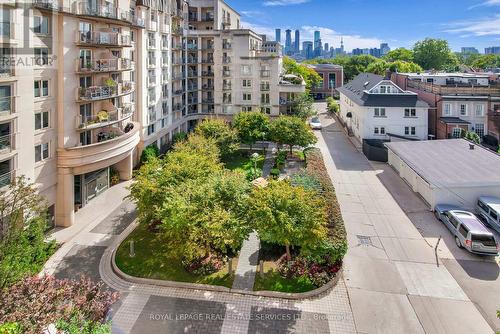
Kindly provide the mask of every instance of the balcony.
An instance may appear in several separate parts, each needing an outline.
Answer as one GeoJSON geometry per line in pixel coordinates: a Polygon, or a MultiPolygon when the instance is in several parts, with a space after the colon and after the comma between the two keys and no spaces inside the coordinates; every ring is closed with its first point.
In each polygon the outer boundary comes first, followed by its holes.
{"type": "Polygon", "coordinates": [[[223,77],[230,77],[231,75],[231,71],[229,70],[223,70],[223,77]]]}
{"type": "Polygon", "coordinates": [[[229,57],[223,57],[222,62],[226,64],[232,63],[231,62],[231,58],[229,57]]]}
{"type": "Polygon", "coordinates": [[[140,141],[140,124],[135,122],[121,122],[127,124],[121,124],[117,123],[95,134],[96,142],[88,145],[80,145],[63,149],[58,149],[57,153],[58,159],[58,166],[66,168],[75,168],[75,173],[79,173],[90,171],[105,165],[109,166],[122,160],[134,150],[140,141]]]}
{"type": "Polygon", "coordinates": [[[81,102],[97,101],[101,100],[114,98],[129,94],[133,92],[135,88],[135,84],[132,82],[123,82],[119,83],[110,83],[104,86],[92,86],[87,88],[81,87],[77,89],[78,93],[77,101],[81,102]]]}
{"type": "Polygon", "coordinates": [[[194,104],[198,104],[198,99],[188,99],[188,104],[192,104],[190,105],[194,104]]]}
{"type": "Polygon", "coordinates": [[[15,171],[13,170],[10,171],[2,174],[0,174],[0,188],[6,187],[8,186],[14,181],[15,177],[15,171]]]}
{"type": "Polygon", "coordinates": [[[11,153],[15,148],[16,133],[11,133],[6,135],[0,136],[0,156],[11,153]]]}
{"type": "Polygon", "coordinates": [[[196,44],[187,44],[187,47],[188,51],[198,51],[198,45],[196,44]]]}
{"type": "Polygon", "coordinates": [[[214,109],[213,106],[211,107],[206,107],[202,108],[201,113],[206,114],[212,114],[214,113],[214,109]]]}
{"type": "Polygon", "coordinates": [[[172,109],[175,112],[181,111],[182,109],[182,104],[178,103],[177,104],[173,104],[172,109]]]}
{"type": "Polygon", "coordinates": [[[225,90],[230,90],[232,89],[232,85],[230,83],[228,84],[223,84],[222,89],[225,90]]]}
{"type": "Polygon", "coordinates": [[[78,131],[85,131],[99,128],[109,126],[116,123],[129,119],[133,116],[135,109],[135,104],[126,104],[120,108],[116,108],[109,112],[104,110],[100,111],[96,116],[92,117],[86,117],[76,116],[76,122],[75,126],[78,131]]]}
{"type": "Polygon", "coordinates": [[[202,98],[202,103],[205,104],[214,104],[214,99],[212,98],[204,98],[203,100],[202,98]]]}
{"type": "Polygon", "coordinates": [[[214,90],[214,85],[211,85],[206,84],[202,85],[202,90],[214,90]]]}
{"type": "Polygon", "coordinates": [[[231,26],[231,22],[230,18],[225,16],[225,17],[222,18],[222,23],[224,27],[225,28],[231,26]]]}
{"type": "Polygon", "coordinates": [[[188,20],[191,21],[197,21],[198,19],[197,13],[190,12],[188,15],[188,20]]]}
{"type": "Polygon", "coordinates": [[[230,43],[223,43],[223,48],[224,50],[228,50],[232,48],[232,44],[230,43]]]}
{"type": "Polygon", "coordinates": [[[33,4],[36,8],[48,10],[52,11],[57,10],[58,10],[58,1],[56,0],[33,0],[33,4]]]}
{"type": "Polygon", "coordinates": [[[197,64],[198,62],[198,58],[188,58],[187,61],[188,64],[197,64]]]}
{"type": "Polygon", "coordinates": [[[214,21],[214,17],[213,13],[205,13],[207,14],[202,14],[200,18],[200,22],[212,22],[214,21]]]}
{"type": "Polygon", "coordinates": [[[172,34],[175,35],[182,35],[183,33],[183,29],[180,27],[173,27],[172,30],[172,34]]]}
{"type": "Polygon", "coordinates": [[[500,85],[479,86],[465,85],[451,85],[447,86],[443,85],[435,85],[431,83],[426,83],[416,80],[407,80],[407,87],[435,94],[442,95],[487,95],[496,96],[500,95],[500,85]]]}
{"type": "MultiPolygon", "coordinates": [[[[111,20],[117,23],[123,22],[124,23],[134,25],[140,27],[145,27],[144,20],[135,16],[130,10],[124,10],[116,7],[109,2],[105,1],[80,1],[72,4],[72,6],[69,10],[70,13],[79,16],[85,16],[94,18],[97,17],[103,19],[111,20]]],[[[35,0],[37,7],[41,6],[47,9],[57,9],[57,1],[43,0],[35,0]]],[[[62,9],[68,11],[67,7],[62,9]]]]}
{"type": "Polygon", "coordinates": [[[198,90],[198,86],[196,85],[191,85],[193,86],[188,86],[188,90],[189,92],[193,92],[198,90]]]}
{"type": "Polygon", "coordinates": [[[189,78],[193,78],[198,76],[198,73],[194,71],[188,71],[188,76],[189,78]]]}
{"type": "Polygon", "coordinates": [[[149,75],[148,77],[147,84],[148,88],[151,87],[155,86],[157,84],[156,75],[149,75]]]}
{"type": "Polygon", "coordinates": [[[214,72],[212,71],[202,71],[202,76],[207,77],[212,77],[214,76],[214,72]]]}
{"type": "Polygon", "coordinates": [[[206,64],[214,64],[214,59],[212,58],[208,58],[206,59],[202,59],[201,63],[206,64]]]}
{"type": "Polygon", "coordinates": [[[82,59],[76,59],[76,73],[88,73],[109,72],[113,72],[133,70],[135,65],[135,63],[129,59],[123,58],[113,58],[109,59],[103,59],[91,60],[86,62],[82,59]]]}
{"type": "Polygon", "coordinates": [[[15,113],[15,98],[14,96],[10,96],[8,97],[1,97],[0,100],[0,117],[6,117],[11,115],[15,113]]]}
{"type": "Polygon", "coordinates": [[[270,91],[270,85],[262,85],[261,83],[260,88],[260,90],[263,91],[270,91]]]}
{"type": "Polygon", "coordinates": [[[208,44],[203,46],[202,46],[201,50],[207,51],[208,50],[212,50],[214,49],[214,45],[212,44],[208,44]]]}
{"type": "Polygon", "coordinates": [[[172,76],[172,80],[174,81],[178,81],[183,80],[187,77],[183,74],[175,74],[172,76]]]}
{"type": "Polygon", "coordinates": [[[182,89],[178,89],[174,91],[173,92],[173,96],[179,96],[183,94],[184,92],[184,90],[182,89]]]}
{"type": "Polygon", "coordinates": [[[76,37],[76,44],[84,46],[91,46],[114,47],[127,47],[132,45],[130,36],[114,32],[104,32],[96,31],[92,32],[86,31],[78,31],[76,37]]]}
{"type": "Polygon", "coordinates": [[[172,50],[179,50],[183,49],[183,48],[182,44],[178,43],[172,43],[172,47],[171,45],[172,50]]]}
{"type": "Polygon", "coordinates": [[[5,55],[2,57],[0,57],[0,76],[0,80],[3,78],[9,78],[13,76],[14,76],[14,69],[13,64],[7,64],[8,60],[6,58],[10,55],[5,55]],[[5,62],[5,64],[2,64],[1,62],[5,62]]]}

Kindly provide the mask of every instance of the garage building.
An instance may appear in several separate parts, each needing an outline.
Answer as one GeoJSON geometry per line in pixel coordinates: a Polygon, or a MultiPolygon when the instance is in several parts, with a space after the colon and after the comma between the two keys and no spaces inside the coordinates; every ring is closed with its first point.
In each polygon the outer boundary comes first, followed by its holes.
{"type": "Polygon", "coordinates": [[[424,198],[433,210],[436,205],[442,203],[459,205],[464,208],[472,210],[479,196],[491,196],[500,197],[500,155],[463,139],[449,139],[445,140],[396,142],[385,143],[388,150],[388,162],[410,186],[424,198]]]}

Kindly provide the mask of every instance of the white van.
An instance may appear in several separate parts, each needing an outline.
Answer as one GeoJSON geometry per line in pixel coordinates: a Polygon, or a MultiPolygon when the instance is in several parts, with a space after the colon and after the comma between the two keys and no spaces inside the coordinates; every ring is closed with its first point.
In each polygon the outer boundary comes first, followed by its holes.
{"type": "Polygon", "coordinates": [[[500,233],[500,198],[493,197],[487,196],[481,196],[478,200],[476,209],[479,217],[484,223],[493,229],[500,233]]]}

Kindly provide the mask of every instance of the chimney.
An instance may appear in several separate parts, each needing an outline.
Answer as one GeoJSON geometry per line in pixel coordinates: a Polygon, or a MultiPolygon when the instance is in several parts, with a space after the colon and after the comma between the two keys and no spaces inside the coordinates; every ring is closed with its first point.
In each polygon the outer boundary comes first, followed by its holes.
{"type": "Polygon", "coordinates": [[[475,145],[472,143],[469,144],[469,149],[472,150],[476,149],[475,148],[475,145]]]}

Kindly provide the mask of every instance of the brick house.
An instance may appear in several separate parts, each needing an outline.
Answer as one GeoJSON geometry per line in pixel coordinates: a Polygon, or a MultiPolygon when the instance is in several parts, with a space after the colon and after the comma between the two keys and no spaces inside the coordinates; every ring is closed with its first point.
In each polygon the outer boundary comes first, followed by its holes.
{"type": "Polygon", "coordinates": [[[311,92],[316,100],[322,100],[329,96],[333,96],[338,94],[335,89],[344,85],[343,76],[343,67],[339,65],[329,64],[316,64],[314,65],[308,65],[318,73],[323,80],[316,87],[312,87],[311,92]]]}
{"type": "Polygon", "coordinates": [[[488,74],[464,73],[392,73],[391,78],[396,84],[404,89],[417,93],[419,97],[430,105],[429,114],[429,134],[431,138],[442,139],[457,137],[464,131],[472,131],[476,133],[482,138],[486,135],[490,135],[499,138],[500,120],[500,84],[492,80],[488,74]]]}

